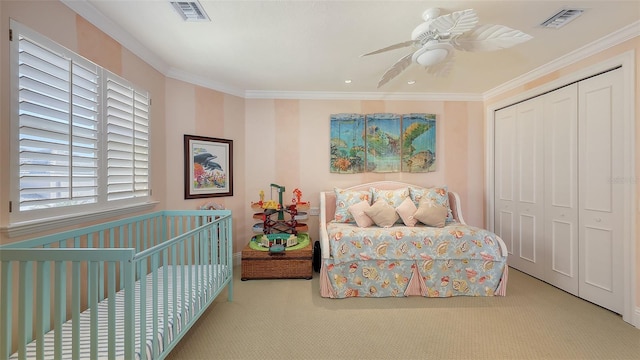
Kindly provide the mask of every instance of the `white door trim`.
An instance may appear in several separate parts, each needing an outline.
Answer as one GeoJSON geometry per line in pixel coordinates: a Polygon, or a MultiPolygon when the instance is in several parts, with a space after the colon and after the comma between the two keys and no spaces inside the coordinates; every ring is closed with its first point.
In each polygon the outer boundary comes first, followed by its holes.
{"type": "Polygon", "coordinates": [[[631,164],[626,168],[623,179],[616,179],[622,182],[625,196],[624,213],[630,215],[625,222],[623,231],[624,265],[624,305],[622,314],[624,321],[629,323],[640,329],[640,306],[636,306],[636,288],[637,284],[636,261],[636,228],[635,224],[636,214],[635,202],[636,198],[636,182],[640,179],[635,179],[635,85],[635,51],[631,50],[558,79],[489,105],[485,109],[485,140],[486,187],[485,191],[487,202],[485,211],[487,220],[486,227],[490,230],[494,231],[494,211],[495,205],[493,199],[495,179],[494,174],[494,114],[496,110],[539,95],[560,87],[620,66],[623,72],[624,102],[623,114],[625,127],[624,150],[624,164],[631,164]]]}

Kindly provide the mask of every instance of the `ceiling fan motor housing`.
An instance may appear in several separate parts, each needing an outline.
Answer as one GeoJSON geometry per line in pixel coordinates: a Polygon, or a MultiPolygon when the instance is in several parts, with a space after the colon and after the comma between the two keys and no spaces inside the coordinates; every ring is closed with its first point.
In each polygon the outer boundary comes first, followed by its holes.
{"type": "Polygon", "coordinates": [[[430,41],[415,52],[412,57],[413,62],[425,67],[434,65],[444,60],[448,57],[449,53],[453,51],[453,46],[448,43],[440,43],[437,41],[430,41]]]}

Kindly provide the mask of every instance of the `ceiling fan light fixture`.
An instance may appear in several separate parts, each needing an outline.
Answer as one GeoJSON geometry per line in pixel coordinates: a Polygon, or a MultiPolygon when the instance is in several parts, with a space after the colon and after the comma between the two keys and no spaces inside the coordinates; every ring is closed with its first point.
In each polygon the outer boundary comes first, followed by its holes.
{"type": "Polygon", "coordinates": [[[447,43],[437,43],[435,44],[427,44],[413,54],[412,60],[416,63],[422,66],[431,66],[441,62],[446,59],[451,51],[453,51],[453,47],[447,43]]]}

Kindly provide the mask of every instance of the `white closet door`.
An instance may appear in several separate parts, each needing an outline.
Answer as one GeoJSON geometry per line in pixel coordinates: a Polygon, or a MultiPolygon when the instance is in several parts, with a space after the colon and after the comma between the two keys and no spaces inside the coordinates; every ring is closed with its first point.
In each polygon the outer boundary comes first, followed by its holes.
{"type": "Polygon", "coordinates": [[[579,94],[579,178],[580,185],[579,196],[579,258],[580,276],[579,293],[581,297],[618,313],[623,312],[623,220],[623,186],[615,179],[623,179],[623,150],[622,71],[618,69],[581,81],[578,86],[579,94]]]}
{"type": "Polygon", "coordinates": [[[496,190],[495,225],[496,232],[506,242],[509,252],[508,262],[510,266],[537,277],[544,275],[544,251],[543,194],[542,190],[543,176],[543,150],[542,145],[543,115],[540,98],[535,98],[496,112],[495,122],[496,154],[495,167],[496,190]]]}
{"type": "Polygon", "coordinates": [[[494,119],[495,144],[494,155],[495,172],[494,213],[494,229],[496,234],[502,238],[506,245],[509,253],[508,262],[510,266],[514,266],[512,260],[514,257],[514,252],[518,252],[516,234],[513,232],[517,229],[516,218],[517,206],[514,194],[517,188],[516,177],[516,139],[514,135],[516,132],[516,105],[496,111],[494,119]]]}
{"type": "Polygon", "coordinates": [[[578,155],[578,122],[577,118],[578,106],[577,84],[573,84],[547,94],[543,96],[545,117],[544,161],[545,165],[544,185],[545,191],[544,221],[545,245],[545,269],[544,280],[574,295],[578,295],[578,179],[578,155]]]}
{"type": "Polygon", "coordinates": [[[519,185],[517,194],[519,245],[518,261],[521,269],[526,272],[539,278],[544,277],[544,229],[543,164],[543,132],[544,128],[543,98],[537,97],[517,105],[517,145],[518,153],[517,166],[519,185]]]}

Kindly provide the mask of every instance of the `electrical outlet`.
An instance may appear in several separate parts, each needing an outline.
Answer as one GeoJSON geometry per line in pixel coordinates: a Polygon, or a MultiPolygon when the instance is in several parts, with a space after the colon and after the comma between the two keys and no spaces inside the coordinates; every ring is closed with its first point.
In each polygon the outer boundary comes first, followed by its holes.
{"type": "Polygon", "coordinates": [[[319,216],[320,210],[318,207],[313,207],[309,209],[309,215],[312,216],[319,216]]]}

